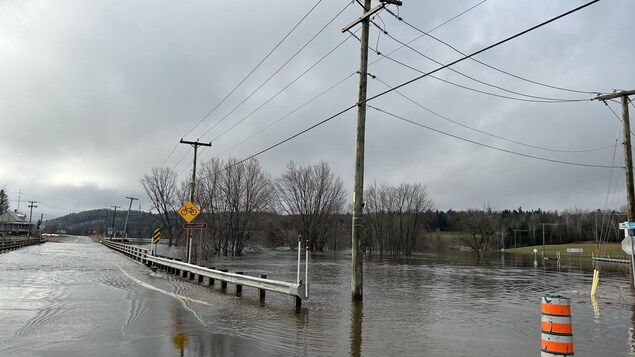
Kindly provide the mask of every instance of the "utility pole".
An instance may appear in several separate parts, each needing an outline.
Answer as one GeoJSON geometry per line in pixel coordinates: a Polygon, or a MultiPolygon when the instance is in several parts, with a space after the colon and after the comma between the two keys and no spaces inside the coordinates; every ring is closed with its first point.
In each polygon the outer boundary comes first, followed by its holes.
{"type": "Polygon", "coordinates": [[[514,248],[518,248],[517,247],[516,232],[529,232],[529,230],[525,230],[515,229],[514,231],[513,229],[514,235],[514,248]]]}
{"type": "Polygon", "coordinates": [[[33,205],[38,202],[36,201],[28,201],[29,203],[30,212],[29,219],[29,230],[28,235],[30,238],[31,231],[32,213],[34,206],[36,209],[37,205],[33,205]]]}
{"type": "Polygon", "coordinates": [[[595,99],[600,100],[606,103],[607,100],[614,99],[621,96],[623,129],[624,146],[625,166],[626,182],[627,200],[627,219],[629,223],[635,221],[635,188],[633,177],[633,169],[632,152],[630,126],[628,104],[628,96],[635,94],[635,90],[631,90],[629,91],[623,91],[610,94],[597,96],[595,99]]]}
{"type": "Polygon", "coordinates": [[[124,238],[127,238],[126,231],[127,233],[127,226],[131,208],[133,200],[138,200],[138,198],[137,198],[126,196],[126,198],[130,200],[130,203],[124,226],[123,235],[124,238]]]}
{"type": "Polygon", "coordinates": [[[21,197],[24,193],[25,195],[25,193],[21,191],[21,188],[18,192],[14,192],[16,193],[20,196],[18,196],[18,201],[17,212],[20,212],[20,209],[21,197]]]}
{"type": "Polygon", "coordinates": [[[545,254],[545,226],[556,226],[559,224],[557,223],[540,223],[538,224],[542,225],[542,241],[543,245],[542,250],[542,256],[544,260],[545,254]]]}
{"type": "MultiPolygon", "coordinates": [[[[628,91],[622,91],[610,94],[598,96],[594,99],[603,101],[606,105],[606,101],[612,99],[620,97],[622,106],[623,135],[624,139],[625,172],[626,178],[627,204],[627,222],[635,222],[635,188],[633,177],[633,169],[632,152],[630,126],[628,104],[629,100],[628,96],[635,94],[635,90],[630,90],[628,91]]],[[[635,247],[633,242],[633,238],[629,237],[631,248],[631,256],[632,278],[630,284],[633,289],[635,286],[635,247]]]]}
{"type": "Polygon", "coordinates": [[[361,235],[363,231],[363,204],[365,127],[366,114],[367,86],[368,50],[369,34],[369,19],[372,15],[385,7],[385,3],[389,3],[397,5],[401,5],[401,1],[391,0],[382,0],[381,4],[371,9],[371,0],[364,0],[364,12],[362,16],[343,28],[341,32],[346,32],[359,23],[361,23],[362,27],[360,57],[358,104],[355,155],[352,230],[352,279],[351,283],[352,297],[353,301],[359,301],[363,300],[363,263],[361,247],[361,235]]]}
{"type": "Polygon", "coordinates": [[[112,225],[112,232],[111,239],[112,241],[115,236],[115,222],[116,212],[117,208],[120,208],[120,206],[116,206],[110,206],[114,208],[113,214],[112,225]]]}
{"type": "Polygon", "coordinates": [[[198,146],[202,146],[211,147],[211,142],[209,143],[200,143],[197,138],[197,142],[186,141],[182,139],[181,139],[179,143],[192,145],[193,149],[194,147],[194,152],[193,167],[191,184],[190,197],[190,201],[194,203],[195,186],[196,176],[197,153],[198,146]]]}
{"type": "MultiPolygon", "coordinates": [[[[194,203],[195,191],[196,174],[197,156],[197,150],[199,146],[211,147],[211,143],[200,143],[197,138],[197,142],[186,141],[181,138],[180,143],[192,145],[194,149],[193,167],[192,174],[190,196],[190,202],[194,203]]],[[[188,255],[187,258],[187,262],[190,263],[191,252],[192,248],[192,230],[188,228],[186,230],[186,234],[188,238],[187,243],[188,247],[187,248],[188,255]]]]}

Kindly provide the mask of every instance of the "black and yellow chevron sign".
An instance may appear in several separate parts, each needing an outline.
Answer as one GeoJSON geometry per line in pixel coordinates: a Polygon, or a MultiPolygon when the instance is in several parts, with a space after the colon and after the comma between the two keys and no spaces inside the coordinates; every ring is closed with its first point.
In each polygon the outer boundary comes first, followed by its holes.
{"type": "Polygon", "coordinates": [[[160,233],[160,228],[157,228],[154,230],[152,243],[154,244],[158,244],[160,240],[161,232],[160,233]]]}

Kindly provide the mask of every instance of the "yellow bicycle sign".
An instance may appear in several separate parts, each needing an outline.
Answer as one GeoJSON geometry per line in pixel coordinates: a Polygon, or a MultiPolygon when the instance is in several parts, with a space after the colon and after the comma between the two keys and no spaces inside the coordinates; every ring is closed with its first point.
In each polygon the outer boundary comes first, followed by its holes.
{"type": "Polygon", "coordinates": [[[178,213],[185,221],[189,223],[190,222],[196,217],[200,214],[200,210],[190,201],[188,201],[179,208],[178,213]]]}

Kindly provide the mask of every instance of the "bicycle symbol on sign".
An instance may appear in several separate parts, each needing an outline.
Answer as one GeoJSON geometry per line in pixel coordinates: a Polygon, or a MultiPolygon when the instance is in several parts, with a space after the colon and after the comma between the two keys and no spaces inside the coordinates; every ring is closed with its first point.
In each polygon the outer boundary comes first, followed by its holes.
{"type": "Polygon", "coordinates": [[[190,215],[194,216],[198,215],[198,211],[195,207],[191,207],[191,206],[189,207],[183,207],[180,211],[181,215],[185,216],[186,215],[190,214],[190,215]]]}

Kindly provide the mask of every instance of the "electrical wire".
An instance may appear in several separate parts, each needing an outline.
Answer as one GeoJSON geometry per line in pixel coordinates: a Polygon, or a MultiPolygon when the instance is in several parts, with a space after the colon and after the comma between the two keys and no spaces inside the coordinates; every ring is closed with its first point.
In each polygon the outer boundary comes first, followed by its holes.
{"type": "Polygon", "coordinates": [[[223,155],[249,140],[281,121],[285,119],[304,107],[317,99],[323,95],[337,87],[352,77],[355,73],[351,73],[349,76],[341,80],[308,101],[297,107],[290,112],[281,117],[248,137],[241,141],[237,143],[228,149],[220,153],[219,156],[223,155]]]}
{"type": "MultiPolygon", "coordinates": [[[[486,2],[488,0],[483,0],[451,18],[427,31],[429,32],[427,33],[433,32],[438,29],[444,26],[450,22],[456,19],[486,2]]],[[[422,34],[408,42],[408,44],[410,44],[416,41],[425,35],[423,34],[422,34]]],[[[388,55],[390,55],[398,51],[404,47],[400,47],[388,53],[388,55]]],[[[369,66],[370,66],[382,60],[383,58],[381,58],[381,57],[369,64],[369,66]]],[[[384,9],[388,10],[387,9],[386,6],[384,9]]]]}
{"type": "Polygon", "coordinates": [[[599,165],[580,163],[558,160],[546,158],[528,154],[518,152],[497,147],[482,143],[443,131],[425,125],[395,114],[370,105],[368,107],[376,110],[387,115],[411,124],[420,127],[457,139],[491,149],[515,155],[533,159],[555,163],[577,166],[596,168],[606,168],[613,169],[622,167],[617,166],[599,165]]]}
{"type": "MultiPolygon", "coordinates": [[[[600,232],[600,237],[598,237],[599,242],[603,242],[600,256],[604,256],[607,248],[608,240],[609,226],[608,221],[606,216],[606,212],[608,209],[608,205],[613,177],[613,170],[610,170],[609,180],[608,184],[606,197],[605,202],[604,214],[602,220],[600,232]],[[605,225],[606,223],[606,236],[604,233],[605,225]],[[607,238],[602,238],[605,236],[607,238]]],[[[619,127],[616,136],[612,160],[612,166],[615,162],[617,149],[619,142],[619,127]]],[[[598,262],[598,267],[601,267],[601,262],[598,262]]]]}
{"type": "MultiPolygon", "coordinates": [[[[397,90],[396,93],[415,105],[424,110],[440,118],[465,128],[499,139],[523,146],[545,151],[563,153],[580,153],[604,150],[613,146],[610,146],[581,150],[560,150],[536,146],[500,136],[458,122],[436,112],[426,107],[397,90]]],[[[390,85],[378,77],[373,75],[368,75],[377,80],[390,89],[390,85]]]]}
{"type": "Polygon", "coordinates": [[[309,45],[319,35],[335,20],[352,4],[350,2],[341,10],[325,25],[314,35],[298,50],[273,73],[254,90],[243,100],[228,113],[224,117],[219,120],[201,135],[201,137],[206,135],[215,128],[239,108],[256,93],[275,76],[285,67],[309,45]]]}
{"type": "Polygon", "coordinates": [[[331,120],[360,105],[366,104],[370,101],[424,78],[429,75],[448,67],[463,61],[471,57],[489,50],[519,37],[530,32],[583,9],[601,0],[594,0],[589,2],[529,28],[492,44],[454,61],[453,61],[430,72],[414,78],[385,91],[379,93],[367,99],[365,103],[357,103],[348,107],[325,119],[299,132],[250,156],[245,159],[239,161],[232,166],[225,168],[229,168],[256,157],[277,147],[313,129],[326,123],[331,120]]]}
{"type": "MultiPolygon", "coordinates": [[[[592,91],[586,91],[566,88],[547,84],[532,80],[512,73],[501,69],[474,58],[470,57],[470,59],[482,65],[498,72],[515,78],[524,81],[537,85],[553,89],[570,92],[584,94],[600,94],[600,92],[592,91]]],[[[422,34],[421,36],[409,42],[409,44],[423,36],[427,36],[436,41],[445,45],[460,54],[465,56],[466,54],[448,43],[430,34],[431,31],[426,32],[420,29],[406,21],[400,16],[391,11],[390,9],[386,8],[386,10],[398,20],[422,34]]],[[[586,4],[582,6],[587,6],[591,4],[586,4]]]]}
{"type": "Polygon", "coordinates": [[[591,5],[600,1],[601,0],[593,0],[589,2],[559,15],[513,35],[481,49],[464,56],[447,64],[437,68],[429,72],[416,77],[388,90],[377,94],[367,99],[367,102],[400,88],[406,86],[423,78],[446,68],[462,62],[467,59],[487,51],[526,34],[537,29],[560,19],[583,9],[591,5]]]}
{"type": "MultiPolygon", "coordinates": [[[[182,137],[189,135],[192,131],[202,123],[221,105],[253,74],[273,53],[299,26],[314,10],[323,0],[318,0],[311,8],[296,24],[269,52],[238,84],[218,103],[193,127],[184,135],[182,137]]],[[[173,154],[180,143],[177,143],[161,166],[162,167],[164,166],[173,154]]]]}
{"type": "Polygon", "coordinates": [[[351,36],[349,36],[328,52],[323,56],[316,62],[308,68],[297,77],[284,87],[275,94],[252,111],[246,116],[241,119],[223,132],[211,140],[215,141],[220,138],[250,117],[277,97],[300,79],[335,51],[347,41],[351,36]]]}
{"type": "MultiPolygon", "coordinates": [[[[478,83],[513,94],[534,99],[532,100],[528,100],[520,98],[506,96],[480,90],[462,85],[434,76],[429,76],[445,83],[460,87],[461,88],[488,95],[507,99],[543,103],[558,103],[582,101],[589,101],[593,99],[574,99],[552,98],[521,93],[511,90],[486,82],[465,74],[452,68],[447,69],[451,71],[478,83]]],[[[394,41],[398,43],[423,57],[439,65],[442,65],[442,63],[428,56],[407,44],[399,40],[373,22],[372,22],[377,28],[394,41]]],[[[372,49],[378,55],[387,57],[388,59],[417,72],[426,73],[406,64],[384,55],[376,49],[372,49]]]]}
{"type": "Polygon", "coordinates": [[[225,168],[222,170],[226,170],[230,168],[252,159],[283,144],[327,122],[339,116],[356,107],[357,107],[357,104],[354,104],[323,120],[295,134],[285,139],[262,150],[242,160],[238,161],[232,165],[225,168]]]}
{"type": "Polygon", "coordinates": [[[78,210],[66,208],[50,204],[40,201],[38,201],[38,203],[44,206],[50,207],[53,208],[67,211],[72,212],[79,212],[78,210]]]}
{"type": "Polygon", "coordinates": [[[606,107],[610,110],[620,123],[623,123],[623,121],[621,117],[608,105],[607,101],[603,101],[605,100],[601,101],[604,103],[606,107]]]}

